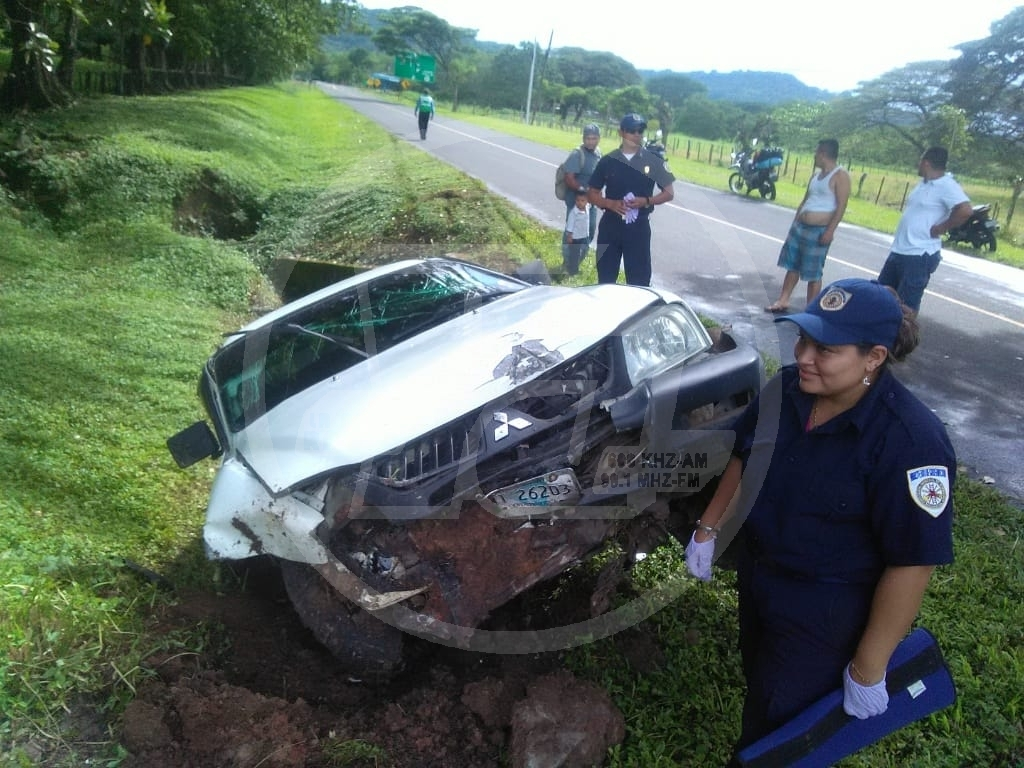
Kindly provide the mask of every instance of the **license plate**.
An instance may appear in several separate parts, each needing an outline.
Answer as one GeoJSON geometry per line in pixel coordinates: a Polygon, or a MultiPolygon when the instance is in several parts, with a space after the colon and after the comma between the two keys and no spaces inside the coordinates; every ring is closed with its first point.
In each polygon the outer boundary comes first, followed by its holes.
{"type": "Polygon", "coordinates": [[[528,516],[548,507],[559,507],[573,504],[581,498],[581,489],[573,469],[561,469],[492,491],[485,498],[496,506],[503,517],[528,516]]]}

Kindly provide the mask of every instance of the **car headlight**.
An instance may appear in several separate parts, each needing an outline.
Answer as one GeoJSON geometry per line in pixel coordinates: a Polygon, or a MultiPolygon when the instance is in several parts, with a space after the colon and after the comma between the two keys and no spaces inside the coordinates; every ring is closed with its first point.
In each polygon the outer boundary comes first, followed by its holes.
{"type": "Polygon", "coordinates": [[[679,364],[712,346],[712,341],[706,330],[692,311],[681,305],[668,305],[623,330],[621,338],[625,360],[630,381],[634,385],[658,372],[679,364]]]}

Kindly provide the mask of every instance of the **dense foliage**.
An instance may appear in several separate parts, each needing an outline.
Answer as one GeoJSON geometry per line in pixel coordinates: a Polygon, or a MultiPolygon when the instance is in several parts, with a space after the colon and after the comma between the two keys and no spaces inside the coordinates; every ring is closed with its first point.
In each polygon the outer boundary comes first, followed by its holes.
{"type": "Polygon", "coordinates": [[[0,87],[0,109],[44,108],[63,104],[86,85],[75,74],[81,58],[104,63],[105,84],[99,90],[129,94],[230,83],[241,84],[264,83],[291,75],[296,66],[311,59],[322,35],[343,26],[351,16],[354,0],[196,0],[1,0],[0,41],[12,49],[11,65],[0,87]]]}

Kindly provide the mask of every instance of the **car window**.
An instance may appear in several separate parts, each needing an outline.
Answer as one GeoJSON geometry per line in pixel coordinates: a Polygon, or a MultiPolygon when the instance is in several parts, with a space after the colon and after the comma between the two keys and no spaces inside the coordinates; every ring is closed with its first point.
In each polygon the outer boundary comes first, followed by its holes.
{"type": "Polygon", "coordinates": [[[215,353],[208,369],[215,382],[229,430],[235,432],[291,396],[427,330],[526,286],[521,281],[459,262],[424,262],[409,270],[387,274],[277,318],[270,326],[253,328],[215,353]]]}

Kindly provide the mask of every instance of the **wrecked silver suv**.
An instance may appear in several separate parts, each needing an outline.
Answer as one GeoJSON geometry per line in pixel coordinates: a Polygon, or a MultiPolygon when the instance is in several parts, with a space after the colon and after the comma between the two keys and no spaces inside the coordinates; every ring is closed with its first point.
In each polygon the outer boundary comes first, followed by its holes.
{"type": "MultiPolygon", "coordinates": [[[[709,485],[728,460],[732,434],[721,428],[758,392],[764,372],[757,352],[722,333],[714,341],[687,303],[663,290],[617,285],[570,287],[534,285],[461,260],[432,258],[402,261],[363,272],[286,305],[231,334],[202,370],[199,391],[214,431],[201,421],[167,441],[180,466],[220,456],[206,515],[203,538],[210,558],[237,560],[267,554],[280,561],[287,591],[300,617],[322,643],[353,669],[387,673],[402,665],[403,629],[449,642],[459,629],[479,627],[495,609],[534,585],[556,576],[614,540],[629,562],[677,529],[688,534],[695,515],[679,522],[681,502],[709,485]]],[[[593,611],[608,606],[595,595],[593,611]]]]}

